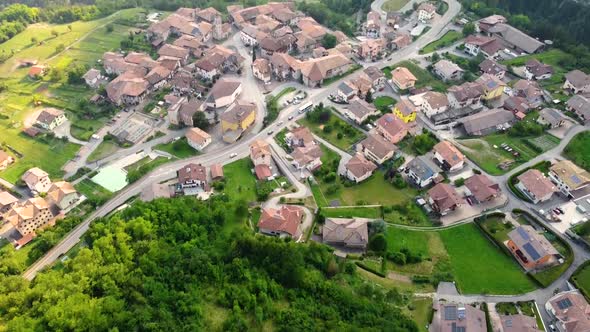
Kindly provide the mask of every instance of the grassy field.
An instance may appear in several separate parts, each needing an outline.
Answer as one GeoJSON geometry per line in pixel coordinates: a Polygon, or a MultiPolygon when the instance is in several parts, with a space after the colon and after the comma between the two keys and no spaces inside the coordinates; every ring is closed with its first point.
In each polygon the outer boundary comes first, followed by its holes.
{"type": "Polygon", "coordinates": [[[89,162],[93,162],[104,158],[116,152],[119,148],[119,147],[116,143],[111,140],[103,140],[93,152],[88,156],[87,161],[89,162]]]}
{"type": "Polygon", "coordinates": [[[159,144],[154,147],[154,149],[166,152],[178,158],[182,159],[197,155],[200,153],[189,145],[186,138],[184,137],[174,142],[172,142],[159,144]]]}
{"type": "Polygon", "coordinates": [[[547,51],[537,54],[523,56],[501,62],[504,64],[515,67],[524,66],[527,61],[534,58],[541,62],[552,66],[555,71],[550,79],[540,81],[540,85],[552,92],[559,91],[565,80],[564,75],[571,70],[576,68],[565,68],[563,64],[568,62],[571,55],[557,48],[553,48],[547,51]]]}
{"type": "Polygon", "coordinates": [[[249,158],[244,158],[223,166],[223,170],[225,178],[225,186],[224,193],[228,195],[233,200],[244,200],[247,202],[256,202],[256,178],[251,172],[251,162],[249,158]]]}
{"type": "Polygon", "coordinates": [[[38,138],[34,139],[27,136],[14,129],[4,129],[0,124],[0,143],[5,144],[17,150],[22,156],[22,158],[16,158],[16,162],[0,173],[0,177],[12,183],[16,182],[24,172],[33,167],[39,167],[46,171],[53,180],[58,179],[63,177],[64,173],[61,169],[66,162],[75,156],[80,147],[79,145],[65,142],[60,139],[50,138],[38,138]]]}
{"type": "Polygon", "coordinates": [[[392,109],[396,102],[396,100],[395,99],[389,96],[380,96],[374,99],[373,103],[377,109],[384,111],[391,111],[391,107],[392,109]]]}
{"type": "Polygon", "coordinates": [[[428,86],[432,87],[436,91],[442,92],[446,92],[448,85],[443,82],[439,80],[433,75],[425,69],[421,67],[415,63],[411,61],[403,61],[391,66],[383,68],[383,72],[387,78],[391,78],[391,71],[398,67],[404,67],[408,69],[417,79],[415,86],[415,88],[420,88],[428,86]]]}
{"type": "Polygon", "coordinates": [[[112,197],[113,193],[88,179],[84,179],[75,185],[76,190],[85,196],[89,199],[106,200],[110,199],[112,197]]]}
{"type": "Polygon", "coordinates": [[[434,52],[439,49],[444,48],[450,46],[454,43],[461,39],[463,36],[461,32],[450,30],[445,33],[441,38],[428,44],[418,52],[422,54],[426,54],[434,52]]]}
{"type": "Polygon", "coordinates": [[[321,214],[326,217],[341,218],[350,218],[354,217],[374,219],[382,219],[381,207],[356,207],[348,208],[344,208],[325,208],[321,210],[321,214]]]}
{"type": "Polygon", "coordinates": [[[358,142],[364,138],[364,135],[360,131],[341,119],[337,115],[332,115],[326,124],[322,125],[312,122],[305,118],[299,119],[300,124],[309,128],[314,133],[340,149],[346,151],[354,144],[358,142]],[[324,129],[328,125],[332,130],[327,133],[324,129]],[[342,133],[342,138],[338,138],[338,133],[342,133]]]}
{"type": "Polygon", "coordinates": [[[579,166],[589,171],[590,171],[590,131],[586,131],[580,133],[573,137],[571,141],[568,143],[563,152],[563,155],[579,166]]]}
{"type": "Polygon", "coordinates": [[[427,332],[428,330],[427,326],[431,323],[430,318],[433,310],[432,305],[432,298],[413,298],[409,306],[410,310],[406,312],[414,321],[417,324],[419,331],[427,332]]]}
{"type": "Polygon", "coordinates": [[[432,275],[440,262],[448,262],[448,255],[439,233],[435,232],[430,232],[410,230],[396,227],[387,227],[386,235],[388,242],[388,252],[394,253],[398,252],[404,248],[415,254],[419,254],[424,258],[422,262],[413,264],[398,265],[388,261],[388,268],[405,274],[432,275]]]}
{"type": "Polygon", "coordinates": [[[590,264],[585,264],[580,268],[576,271],[572,277],[572,279],[576,284],[582,291],[586,297],[590,300],[590,264]]]}
{"type": "Polygon", "coordinates": [[[398,11],[405,5],[410,1],[408,0],[388,0],[383,4],[382,9],[387,12],[394,11],[398,11]]]}
{"type": "Polygon", "coordinates": [[[533,290],[536,286],[520,269],[516,262],[502,252],[483,236],[474,224],[467,224],[439,232],[449,255],[451,264],[458,288],[465,294],[519,294],[533,290]]]}
{"type": "Polygon", "coordinates": [[[558,145],[559,139],[549,134],[545,134],[539,137],[513,137],[505,133],[494,134],[478,138],[458,140],[460,144],[460,148],[466,156],[480,166],[483,170],[492,175],[501,175],[535,157],[541,153],[532,149],[528,144],[534,144],[544,151],[546,151],[558,145]],[[511,153],[506,151],[500,147],[502,143],[508,144],[511,148],[520,153],[520,158],[515,158],[511,153]],[[497,165],[503,162],[512,162],[511,166],[505,169],[500,169],[497,165]],[[494,149],[494,144],[498,147],[494,149]]]}

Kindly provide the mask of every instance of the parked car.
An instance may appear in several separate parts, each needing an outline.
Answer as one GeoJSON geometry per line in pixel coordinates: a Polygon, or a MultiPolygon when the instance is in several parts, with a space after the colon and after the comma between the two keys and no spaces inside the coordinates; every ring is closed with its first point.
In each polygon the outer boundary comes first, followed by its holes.
{"type": "Polygon", "coordinates": [[[229,157],[231,158],[235,158],[237,155],[237,153],[231,153],[229,157]]]}

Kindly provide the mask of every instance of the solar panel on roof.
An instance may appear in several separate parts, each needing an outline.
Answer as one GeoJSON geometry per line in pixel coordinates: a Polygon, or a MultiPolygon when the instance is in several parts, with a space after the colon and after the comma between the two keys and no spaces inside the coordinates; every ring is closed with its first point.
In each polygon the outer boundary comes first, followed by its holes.
{"type": "Polygon", "coordinates": [[[512,327],[513,323],[512,325],[512,319],[509,319],[505,321],[505,325],[508,327],[512,327]]]}
{"type": "Polygon", "coordinates": [[[571,180],[575,183],[578,184],[582,182],[578,176],[574,174],[574,175],[571,176],[571,180]]]}
{"type": "Polygon", "coordinates": [[[530,236],[529,235],[525,230],[524,228],[518,226],[517,231],[522,238],[526,240],[530,240],[530,236]]]}
{"type": "Polygon", "coordinates": [[[524,244],[523,248],[531,257],[534,261],[536,261],[542,257],[540,255],[536,250],[530,243],[525,243],[527,244],[524,244]]]}
{"type": "Polygon", "coordinates": [[[444,314],[445,320],[456,320],[457,318],[457,308],[454,306],[448,306],[444,307],[444,314]]]}
{"type": "Polygon", "coordinates": [[[558,307],[562,310],[566,309],[572,306],[572,303],[569,298],[564,298],[566,299],[559,300],[557,303],[558,307]]]}
{"type": "Polygon", "coordinates": [[[457,326],[456,323],[452,323],[451,327],[451,331],[454,332],[466,332],[466,328],[463,326],[457,326]]]}

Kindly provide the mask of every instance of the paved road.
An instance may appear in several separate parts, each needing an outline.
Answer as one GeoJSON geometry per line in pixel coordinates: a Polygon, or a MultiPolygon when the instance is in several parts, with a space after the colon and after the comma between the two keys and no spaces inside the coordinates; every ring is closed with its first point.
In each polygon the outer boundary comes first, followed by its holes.
{"type": "MultiPolygon", "coordinates": [[[[143,188],[155,182],[160,182],[174,177],[176,170],[185,164],[191,162],[200,163],[206,166],[215,163],[225,164],[231,161],[228,156],[232,153],[237,153],[239,158],[246,157],[248,153],[248,145],[256,139],[266,139],[270,137],[264,132],[252,132],[233,145],[226,146],[214,152],[166,164],[148,174],[136,182],[128,186],[89,216],[44,256],[32,265],[22,276],[32,281],[38,271],[51,264],[74,246],[88,229],[90,224],[94,219],[104,216],[126,202],[130,198],[140,193],[143,188]]],[[[431,29],[415,42],[390,56],[391,61],[384,60],[379,62],[367,64],[382,67],[408,59],[416,55],[418,50],[438,37],[444,31],[445,27],[460,10],[461,6],[457,0],[448,0],[449,10],[433,25],[431,29]]],[[[275,123],[283,122],[283,124],[268,126],[277,132],[284,128],[290,123],[302,116],[297,113],[297,105],[291,105],[282,111],[275,123]],[[288,116],[294,116],[293,120],[288,121],[288,116]]],[[[309,91],[307,100],[315,104],[324,101],[329,96],[332,88],[344,80],[350,78],[350,76],[334,82],[328,86],[309,91]]],[[[250,75],[252,69],[246,68],[246,76],[248,80],[255,80],[250,75]]],[[[258,118],[256,127],[261,128],[262,119],[258,118]]],[[[238,49],[242,54],[245,49],[238,47],[241,43],[237,42],[238,49]]],[[[260,97],[255,97],[257,103],[260,107],[260,97]]],[[[253,87],[248,89],[253,92],[253,87]]],[[[237,37],[233,36],[234,42],[237,37]]]]}

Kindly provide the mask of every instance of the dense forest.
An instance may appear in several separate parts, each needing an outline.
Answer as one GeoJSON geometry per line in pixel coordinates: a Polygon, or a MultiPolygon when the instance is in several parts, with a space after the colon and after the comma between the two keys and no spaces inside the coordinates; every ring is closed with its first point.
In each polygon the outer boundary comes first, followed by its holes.
{"type": "Polygon", "coordinates": [[[379,288],[358,276],[354,264],[336,259],[329,248],[318,244],[302,244],[252,234],[244,224],[248,205],[244,202],[225,202],[222,197],[215,197],[205,203],[191,198],[137,203],[113,216],[94,222],[84,241],[85,245],[78,253],[53,269],[39,274],[32,283],[17,275],[0,274],[0,324],[13,331],[65,331],[69,330],[120,331],[194,331],[207,330],[242,331],[268,329],[283,331],[363,330],[368,331],[417,331],[415,323],[402,314],[397,305],[403,300],[398,291],[379,288]]]}

